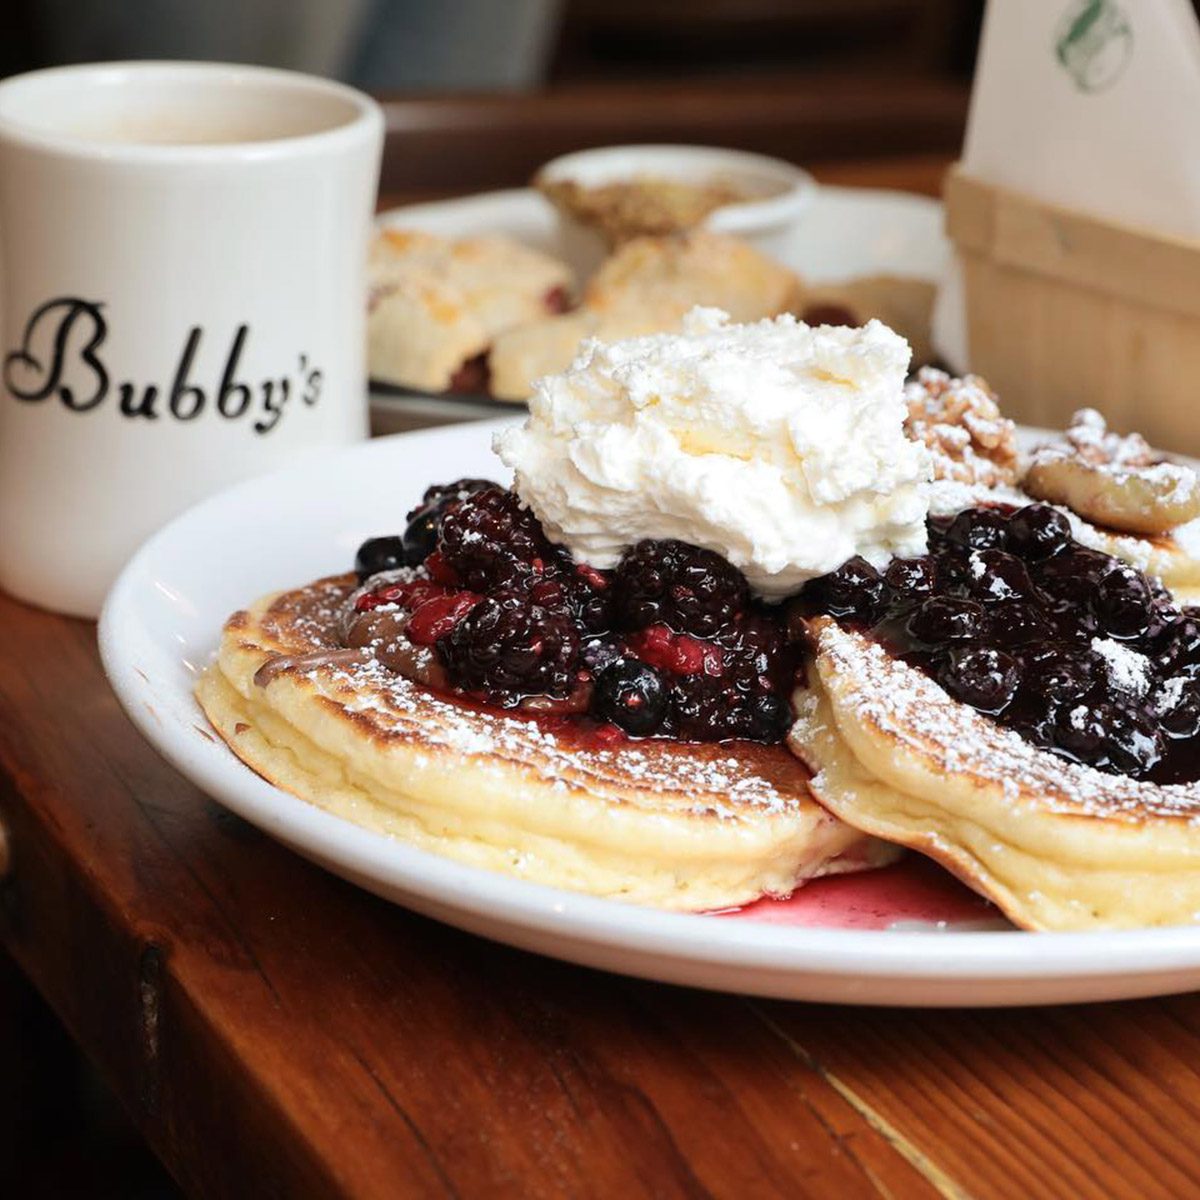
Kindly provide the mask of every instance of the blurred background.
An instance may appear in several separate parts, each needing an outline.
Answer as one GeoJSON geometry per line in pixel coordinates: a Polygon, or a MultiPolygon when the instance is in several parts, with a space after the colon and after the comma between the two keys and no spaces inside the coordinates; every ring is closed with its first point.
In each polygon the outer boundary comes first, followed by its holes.
{"type": "Polygon", "coordinates": [[[970,73],[983,0],[204,0],[7,0],[11,25],[0,46],[0,68],[6,73],[59,63],[125,58],[224,59],[259,63],[329,75],[375,91],[525,89],[568,81],[756,77],[848,67],[961,79],[970,73]]]}
{"type": "MultiPolygon", "coordinates": [[[[317,73],[355,84],[387,99],[388,138],[382,187],[389,201],[521,183],[542,161],[567,150],[622,141],[678,140],[738,146],[800,161],[833,164],[889,156],[928,157],[930,191],[961,141],[983,0],[4,0],[6,34],[0,38],[0,75],[64,63],[141,58],[245,61],[317,73]],[[569,118],[552,101],[570,98],[569,118]]],[[[0,953],[0,1195],[150,1198],[178,1196],[176,1189],[53,1015],[0,953]]]]}
{"type": "Polygon", "coordinates": [[[62,63],[127,58],[217,59],[273,65],[336,77],[387,98],[388,142],[382,188],[389,202],[524,183],[539,164],[565,151],[621,141],[686,141],[735,146],[810,163],[920,154],[951,156],[960,146],[983,0],[203,0],[6,0],[8,31],[0,43],[0,73],[62,63]],[[570,101],[569,120],[546,104],[547,95],[570,101]]]}

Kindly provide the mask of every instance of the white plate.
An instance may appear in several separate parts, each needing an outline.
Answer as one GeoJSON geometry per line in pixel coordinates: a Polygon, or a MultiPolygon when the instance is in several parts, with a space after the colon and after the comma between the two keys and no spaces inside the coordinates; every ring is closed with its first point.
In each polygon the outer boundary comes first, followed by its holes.
{"type": "Polygon", "coordinates": [[[209,731],[191,693],[196,671],[210,659],[224,617],[260,594],[344,570],[364,537],[395,529],[428,482],[497,472],[489,440],[500,422],[452,427],[369,442],[234,488],[186,512],[147,543],[126,568],[107,600],[99,637],[105,668],[124,707],[147,738],[183,774],[251,823],[328,869],[388,899],[477,934],[580,963],[666,981],[785,998],[879,1004],[940,1005],[1009,1005],[1113,999],[1200,988],[1200,929],[1189,927],[1137,932],[1038,935],[1009,931],[946,932],[805,927],[760,920],[672,914],[545,888],[442,859],[352,825],[271,786],[241,764],[209,731]]]}
{"type": "MultiPolygon", "coordinates": [[[[794,227],[778,259],[813,283],[835,283],[866,275],[889,274],[937,282],[949,257],[949,245],[943,232],[943,205],[931,198],[893,190],[844,188],[820,185],[812,201],[794,227]]],[[[451,238],[501,232],[549,253],[561,253],[557,220],[551,206],[534,189],[515,189],[393,209],[379,215],[379,225],[413,228],[451,238]]],[[[425,421],[474,420],[493,416],[506,406],[503,402],[473,397],[430,397],[422,393],[374,390],[371,402],[384,417],[398,412],[425,421]]]]}

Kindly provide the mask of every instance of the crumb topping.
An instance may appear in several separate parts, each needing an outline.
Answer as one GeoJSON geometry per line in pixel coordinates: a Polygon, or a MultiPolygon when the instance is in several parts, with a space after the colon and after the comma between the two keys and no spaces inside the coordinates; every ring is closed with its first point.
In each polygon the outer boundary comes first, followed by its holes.
{"type": "Polygon", "coordinates": [[[959,379],[933,367],[923,367],[904,389],[909,414],[904,428],[909,437],[926,445],[933,460],[934,480],[990,488],[1015,485],[1018,477],[1015,424],[1001,415],[994,393],[982,378],[972,375],[959,379]]]}

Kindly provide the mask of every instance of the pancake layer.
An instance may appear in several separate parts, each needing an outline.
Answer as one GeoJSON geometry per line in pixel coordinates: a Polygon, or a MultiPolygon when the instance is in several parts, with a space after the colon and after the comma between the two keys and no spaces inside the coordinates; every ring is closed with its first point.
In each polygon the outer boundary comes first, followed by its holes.
{"type": "Polygon", "coordinates": [[[860,830],[927,853],[994,902],[1018,925],[1033,930],[1117,929],[1200,922],[1200,784],[1158,786],[1076,765],[1039,749],[952,698],[927,675],[891,657],[879,644],[819,617],[809,624],[816,651],[807,686],[795,694],[797,718],[789,744],[814,774],[809,786],[830,810],[860,830]]]}
{"type": "Polygon", "coordinates": [[[573,890],[671,909],[708,910],[737,906],[764,895],[787,895],[808,878],[879,865],[899,853],[841,824],[810,797],[805,772],[784,746],[622,741],[613,746],[583,739],[576,730],[458,703],[393,674],[368,657],[337,657],[339,611],[356,582],[344,575],[261,601],[227,621],[217,661],[200,678],[196,695],[214,727],[242,760],[275,785],[359,825],[466,863],[573,890]]]}

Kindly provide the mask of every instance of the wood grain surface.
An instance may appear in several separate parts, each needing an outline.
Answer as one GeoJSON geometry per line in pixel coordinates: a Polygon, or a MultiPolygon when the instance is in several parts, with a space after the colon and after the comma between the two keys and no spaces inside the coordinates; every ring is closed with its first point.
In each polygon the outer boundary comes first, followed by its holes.
{"type": "Polygon", "coordinates": [[[1200,1195],[1200,1003],[1193,997],[1086,1008],[998,1012],[860,1010],[753,1001],[616,978],[495,946],[387,905],[317,870],[217,807],[158,759],[129,724],[102,678],[91,624],[43,614],[0,598],[0,817],[12,840],[12,867],[0,893],[0,939],[103,1071],[182,1186],[192,1195],[343,1196],[1140,1197],[1200,1195]]]}
{"type": "MultiPolygon", "coordinates": [[[[0,890],[0,941],[107,1077],[148,1139],[189,1194],[202,1197],[809,1197],[1142,1198],[1200,1196],[1200,1000],[1192,997],[1085,1008],[999,1012],[858,1010],[753,1001],[622,979],[492,945],[388,905],[314,868],[215,805],[160,760],[129,724],[101,674],[92,624],[39,613],[0,596],[0,818],[11,852],[0,890]]],[[[918,154],[821,171],[824,178],[934,190],[947,159],[918,154]]]]}

